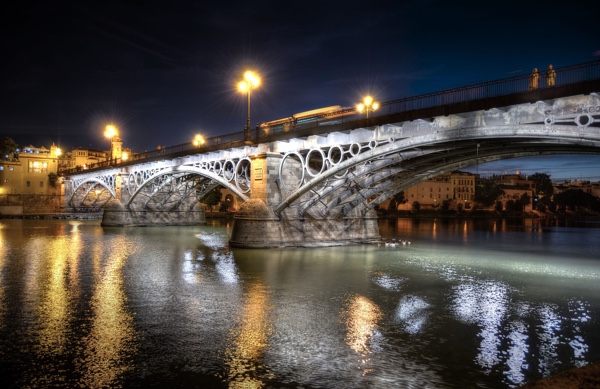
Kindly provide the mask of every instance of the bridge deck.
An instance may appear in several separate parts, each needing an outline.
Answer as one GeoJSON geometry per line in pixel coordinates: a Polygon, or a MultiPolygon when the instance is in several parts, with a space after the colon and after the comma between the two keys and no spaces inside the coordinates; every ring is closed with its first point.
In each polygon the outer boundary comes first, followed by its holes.
{"type": "MultiPolygon", "coordinates": [[[[100,170],[115,167],[124,167],[141,163],[152,162],[195,154],[241,147],[250,142],[255,144],[286,140],[335,132],[343,132],[358,128],[422,119],[426,120],[433,117],[506,107],[513,105],[554,99],[560,97],[591,93],[600,90],[600,61],[585,63],[556,69],[557,77],[556,85],[551,87],[541,87],[534,90],[528,90],[529,75],[519,76],[472,85],[416,96],[399,99],[382,103],[378,114],[367,119],[350,120],[332,125],[319,125],[318,120],[309,125],[299,126],[292,131],[267,134],[261,132],[259,128],[255,129],[252,139],[245,139],[243,131],[208,138],[203,146],[195,147],[188,143],[137,154],[126,161],[105,161],[87,167],[86,171],[100,170]]],[[[80,167],[59,172],[63,176],[80,173],[84,170],[80,167]]],[[[348,108],[347,113],[355,110],[348,108]]],[[[325,114],[322,119],[327,119],[325,114]]]]}

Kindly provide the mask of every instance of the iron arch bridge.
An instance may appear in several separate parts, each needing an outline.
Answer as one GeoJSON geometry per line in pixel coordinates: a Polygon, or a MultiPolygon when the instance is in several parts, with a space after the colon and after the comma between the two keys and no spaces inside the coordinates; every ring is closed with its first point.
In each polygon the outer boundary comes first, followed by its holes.
{"type": "Polygon", "coordinates": [[[283,152],[277,178],[281,198],[273,207],[274,214],[302,217],[309,215],[320,218],[346,217],[356,213],[363,215],[395,194],[413,185],[441,174],[474,165],[504,159],[528,156],[577,153],[600,154],[600,101],[596,93],[590,95],[558,99],[550,102],[541,102],[447,116],[409,122],[383,125],[369,130],[360,129],[347,134],[332,134],[328,137],[337,138],[337,143],[320,140],[314,145],[308,144],[283,152]]]}
{"type": "MultiPolygon", "coordinates": [[[[477,164],[515,157],[575,153],[600,154],[600,96],[596,93],[537,102],[386,124],[238,147],[207,153],[200,152],[191,155],[71,175],[66,192],[70,206],[88,206],[116,199],[128,211],[147,211],[192,210],[202,196],[217,186],[227,188],[244,202],[235,220],[261,220],[266,235],[277,236],[270,245],[321,236],[330,230],[342,235],[349,228],[347,220],[372,218],[377,205],[410,186],[442,174],[477,164]],[[300,231],[299,237],[290,238],[284,230],[300,231]],[[332,221],[347,226],[341,229],[331,225],[332,221]],[[321,224],[306,221],[328,221],[321,224]]],[[[242,240],[254,239],[249,234],[261,234],[254,224],[242,240]]]]}

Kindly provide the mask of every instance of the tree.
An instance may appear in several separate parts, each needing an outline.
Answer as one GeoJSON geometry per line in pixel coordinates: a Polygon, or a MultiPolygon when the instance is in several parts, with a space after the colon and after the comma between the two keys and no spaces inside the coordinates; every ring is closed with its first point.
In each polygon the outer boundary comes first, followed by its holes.
{"type": "Polygon", "coordinates": [[[397,209],[398,205],[406,203],[408,201],[404,196],[404,192],[402,191],[393,196],[390,200],[388,208],[388,211],[394,212],[398,210],[397,209]]]}
{"type": "Polygon", "coordinates": [[[551,179],[550,180],[550,175],[543,173],[537,173],[537,172],[527,177],[529,180],[534,182],[536,186],[536,190],[538,195],[543,198],[544,197],[552,195],[554,190],[551,179]]]}
{"type": "Polygon", "coordinates": [[[58,176],[56,173],[52,172],[48,174],[49,186],[52,188],[56,189],[58,185],[58,176]]]}
{"type": "Polygon", "coordinates": [[[514,212],[516,209],[515,200],[510,199],[510,200],[507,201],[505,205],[505,210],[509,213],[514,212]]]}
{"type": "Polygon", "coordinates": [[[211,207],[216,205],[220,203],[222,196],[222,194],[220,190],[220,187],[216,187],[211,190],[204,195],[200,200],[200,201],[204,203],[208,206],[211,207]]]}
{"type": "Polygon", "coordinates": [[[600,211],[600,199],[599,199],[588,193],[583,192],[581,189],[569,189],[554,196],[554,201],[558,204],[559,210],[564,211],[567,207],[572,210],[577,210],[581,208],[586,208],[596,212],[600,211]]]}
{"type": "Polygon", "coordinates": [[[18,147],[18,145],[12,138],[8,137],[3,137],[5,138],[0,139],[0,157],[4,159],[8,158],[9,155],[14,153],[18,147]]]}
{"type": "Polygon", "coordinates": [[[441,203],[441,204],[440,208],[441,212],[448,212],[450,208],[451,202],[449,199],[444,199],[441,203]]]}
{"type": "Polygon", "coordinates": [[[500,201],[496,201],[495,208],[495,209],[497,212],[501,212],[503,209],[503,203],[500,201]]]}
{"type": "Polygon", "coordinates": [[[526,206],[531,204],[531,198],[527,193],[523,193],[520,198],[520,201],[522,205],[522,209],[524,209],[526,206]]]}
{"type": "Polygon", "coordinates": [[[419,202],[418,201],[414,201],[412,204],[412,208],[413,212],[418,213],[420,210],[421,206],[419,202]]]}
{"type": "Polygon", "coordinates": [[[497,180],[493,178],[488,178],[482,177],[477,179],[476,188],[474,196],[474,201],[480,203],[484,206],[488,207],[495,204],[496,200],[505,192],[501,188],[497,180]]]}

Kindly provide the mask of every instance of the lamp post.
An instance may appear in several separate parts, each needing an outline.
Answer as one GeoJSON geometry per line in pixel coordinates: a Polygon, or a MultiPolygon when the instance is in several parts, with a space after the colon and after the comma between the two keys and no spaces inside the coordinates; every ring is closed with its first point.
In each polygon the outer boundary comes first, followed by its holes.
{"type": "Polygon", "coordinates": [[[118,135],[118,131],[117,129],[114,125],[110,124],[105,127],[105,129],[104,136],[109,139],[110,145],[109,149],[110,151],[110,158],[108,159],[112,159],[112,142],[114,137],[118,135]]]}
{"type": "Polygon", "coordinates": [[[251,96],[251,91],[259,87],[261,81],[259,77],[255,73],[251,71],[246,71],[244,74],[244,79],[238,83],[238,90],[242,93],[247,93],[247,120],[245,130],[244,129],[245,140],[249,142],[250,136],[250,130],[251,96]]]}
{"type": "Polygon", "coordinates": [[[366,113],[366,117],[368,120],[369,116],[369,112],[373,112],[379,108],[379,102],[374,101],[373,97],[369,95],[369,96],[364,97],[363,102],[358,104],[357,103],[356,110],[360,113],[364,112],[366,113]]]}

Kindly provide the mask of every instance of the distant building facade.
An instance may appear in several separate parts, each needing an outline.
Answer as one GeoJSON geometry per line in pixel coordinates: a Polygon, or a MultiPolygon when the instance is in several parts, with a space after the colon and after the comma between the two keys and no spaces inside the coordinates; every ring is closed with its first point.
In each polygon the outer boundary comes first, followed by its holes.
{"type": "Polygon", "coordinates": [[[31,145],[23,148],[11,158],[0,160],[0,195],[17,194],[53,194],[57,193],[57,188],[52,188],[49,177],[50,173],[57,174],[59,162],[58,161],[59,156],[58,147],[53,144],[49,150],[43,146],[38,148],[31,145]]]}
{"type": "Polygon", "coordinates": [[[506,174],[498,176],[498,182],[504,193],[498,200],[502,202],[504,210],[506,207],[506,203],[511,200],[514,201],[522,199],[524,195],[529,198],[529,203],[525,205],[524,210],[529,211],[533,209],[533,200],[537,194],[535,182],[528,180],[525,175],[518,171],[514,174],[506,174]]]}
{"type": "MultiPolygon", "coordinates": [[[[413,202],[417,201],[422,207],[429,208],[438,208],[444,200],[450,200],[452,209],[459,204],[466,208],[470,208],[474,199],[475,191],[475,181],[476,175],[469,173],[456,171],[438,176],[433,179],[424,181],[409,188],[404,191],[404,197],[407,203],[399,205],[399,209],[411,209],[413,202]]],[[[381,207],[386,207],[387,202],[384,202],[381,207]]]]}

